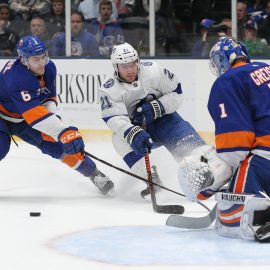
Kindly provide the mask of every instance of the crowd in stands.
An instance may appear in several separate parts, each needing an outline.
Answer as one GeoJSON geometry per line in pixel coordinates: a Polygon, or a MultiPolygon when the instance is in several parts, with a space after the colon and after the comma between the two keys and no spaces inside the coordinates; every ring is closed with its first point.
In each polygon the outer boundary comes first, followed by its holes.
{"type": "MultiPolygon", "coordinates": [[[[71,0],[71,55],[79,57],[90,57],[109,56],[114,45],[127,41],[136,48],[140,47],[140,55],[149,55],[149,0],[71,0]]],[[[196,58],[207,58],[210,49],[219,36],[231,36],[231,0],[155,0],[156,42],[156,56],[184,56],[196,58]]],[[[38,36],[49,47],[49,52],[52,57],[65,56],[65,0],[0,0],[0,56],[11,56],[16,55],[16,44],[20,36],[32,33],[38,36]]],[[[239,0],[237,4],[237,38],[246,45],[251,55],[257,57],[270,57],[270,0],[239,0]]]]}

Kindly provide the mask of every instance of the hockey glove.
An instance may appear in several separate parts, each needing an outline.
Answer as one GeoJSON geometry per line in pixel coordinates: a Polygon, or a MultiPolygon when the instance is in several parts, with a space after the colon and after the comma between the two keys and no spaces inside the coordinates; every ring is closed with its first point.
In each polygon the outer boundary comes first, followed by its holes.
{"type": "Polygon", "coordinates": [[[165,110],[163,106],[160,101],[156,100],[154,100],[148,103],[144,103],[141,107],[138,107],[135,111],[133,115],[133,119],[135,123],[137,123],[141,125],[143,122],[144,117],[146,121],[146,124],[148,124],[152,122],[156,119],[160,117],[165,114],[165,110]]]}
{"type": "Polygon", "coordinates": [[[197,149],[196,149],[187,157],[182,160],[179,165],[179,182],[181,187],[187,198],[193,201],[203,200],[210,197],[230,180],[233,172],[231,167],[217,155],[215,148],[211,146],[203,146],[197,149]]]}
{"type": "Polygon", "coordinates": [[[142,157],[145,153],[146,148],[150,151],[153,146],[153,142],[151,138],[149,133],[144,130],[140,127],[139,126],[135,126],[130,128],[125,132],[125,137],[133,150],[137,155],[142,155],[142,157]]]}
{"type": "Polygon", "coordinates": [[[63,148],[65,153],[69,155],[75,154],[80,152],[83,151],[84,147],[85,146],[81,135],[76,127],[69,127],[65,129],[58,135],[58,137],[59,141],[63,144],[63,148]]]}

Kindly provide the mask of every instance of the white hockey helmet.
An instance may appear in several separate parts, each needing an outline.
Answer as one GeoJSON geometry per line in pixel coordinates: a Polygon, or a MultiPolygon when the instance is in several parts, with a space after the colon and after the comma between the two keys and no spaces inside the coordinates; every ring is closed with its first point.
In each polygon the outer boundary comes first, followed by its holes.
{"type": "Polygon", "coordinates": [[[138,53],[130,44],[125,42],[125,43],[119,45],[115,45],[112,50],[111,57],[112,62],[116,73],[117,78],[118,76],[118,64],[124,64],[132,62],[137,61],[139,62],[139,58],[138,53]]]}

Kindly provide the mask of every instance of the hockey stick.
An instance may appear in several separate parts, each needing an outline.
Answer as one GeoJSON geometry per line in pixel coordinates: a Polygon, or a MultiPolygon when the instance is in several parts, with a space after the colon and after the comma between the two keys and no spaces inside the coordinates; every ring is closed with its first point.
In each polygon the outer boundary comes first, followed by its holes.
{"type": "MultiPolygon", "coordinates": [[[[153,185],[153,178],[151,170],[151,166],[150,162],[149,151],[147,147],[145,147],[145,156],[144,154],[145,165],[148,181],[148,186],[151,198],[151,200],[152,206],[154,211],[158,213],[177,214],[182,214],[184,211],[184,207],[180,205],[158,205],[156,201],[156,196],[155,191],[153,185]]],[[[146,129],[146,121],[145,116],[143,119],[142,127],[145,131],[146,129]]]]}
{"type": "MultiPolygon", "coordinates": [[[[86,151],[84,151],[85,155],[86,155],[104,164],[117,170],[122,172],[123,173],[131,176],[147,183],[149,182],[148,180],[140,176],[126,170],[116,166],[106,161],[101,159],[94,155],[89,153],[86,151]]],[[[185,197],[185,195],[173,190],[166,187],[160,184],[154,182],[151,184],[160,188],[168,191],[175,194],[180,196],[185,197]]],[[[210,212],[210,209],[205,205],[203,203],[197,202],[199,204],[203,207],[210,212]]]]}
{"type": "Polygon", "coordinates": [[[166,225],[174,227],[190,229],[201,229],[209,227],[213,222],[216,218],[217,203],[207,216],[201,217],[189,217],[174,215],[170,215],[167,220],[166,223],[166,225]]]}
{"type": "Polygon", "coordinates": [[[152,175],[150,161],[148,149],[146,147],[146,152],[144,158],[145,160],[146,170],[148,178],[148,186],[150,193],[152,206],[154,211],[158,213],[175,214],[182,214],[184,211],[184,207],[180,205],[158,205],[156,201],[156,197],[155,192],[153,186],[152,175]]]}

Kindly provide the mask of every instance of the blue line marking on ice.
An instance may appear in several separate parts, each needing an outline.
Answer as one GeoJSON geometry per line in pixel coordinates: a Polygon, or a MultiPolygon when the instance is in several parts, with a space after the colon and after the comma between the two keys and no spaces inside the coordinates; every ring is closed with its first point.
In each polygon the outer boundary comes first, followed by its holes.
{"type": "Polygon", "coordinates": [[[216,231],[212,229],[202,230],[186,230],[163,226],[120,226],[116,227],[108,227],[93,229],[64,236],[54,241],[52,246],[62,252],[90,260],[113,264],[138,266],[145,265],[225,265],[236,264],[240,265],[257,264],[266,265],[270,264],[269,249],[269,245],[265,244],[260,244],[252,240],[247,240],[223,237],[218,235],[216,231]]]}

